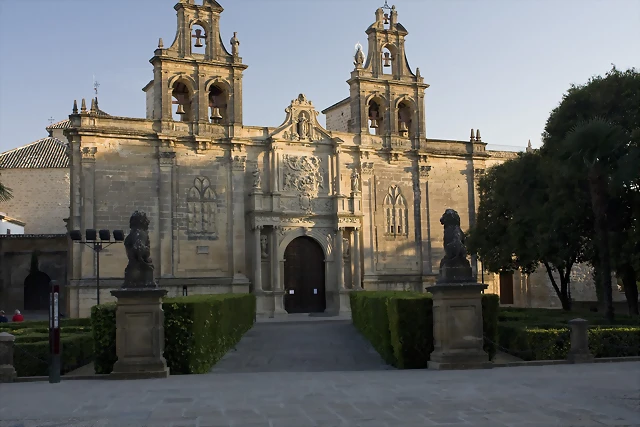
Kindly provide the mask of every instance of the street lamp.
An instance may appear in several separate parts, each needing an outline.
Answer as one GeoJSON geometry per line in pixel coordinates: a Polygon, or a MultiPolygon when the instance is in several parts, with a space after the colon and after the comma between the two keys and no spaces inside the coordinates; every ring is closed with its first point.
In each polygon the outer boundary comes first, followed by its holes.
{"type": "Polygon", "coordinates": [[[87,246],[93,249],[96,255],[96,278],[97,300],[97,305],[101,304],[100,303],[100,254],[103,249],[116,243],[120,243],[124,241],[124,230],[113,230],[113,235],[114,241],[111,241],[111,230],[99,230],[98,232],[94,229],[85,229],[85,240],[82,240],[82,234],[80,230],[73,230],[69,232],[70,238],[75,243],[85,244],[87,246]]]}

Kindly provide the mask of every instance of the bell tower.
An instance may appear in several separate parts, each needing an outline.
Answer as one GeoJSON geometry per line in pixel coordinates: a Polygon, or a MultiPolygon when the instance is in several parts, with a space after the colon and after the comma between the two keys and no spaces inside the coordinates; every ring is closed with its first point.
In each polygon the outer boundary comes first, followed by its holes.
{"type": "MultiPolygon", "coordinates": [[[[164,122],[177,121],[195,124],[208,124],[234,127],[242,125],[242,83],[243,71],[247,68],[239,54],[239,41],[235,32],[230,41],[231,53],[225,48],[220,32],[220,17],[224,8],[215,0],[196,0],[181,0],[174,7],[177,13],[177,29],[175,39],[169,48],[165,48],[161,38],[150,62],[154,67],[154,79],[143,89],[147,95],[147,118],[164,122]]],[[[199,126],[191,126],[192,133],[198,133],[199,126]]]]}
{"type": "Polygon", "coordinates": [[[395,6],[389,7],[386,1],[384,6],[376,10],[375,15],[376,20],[366,31],[368,38],[368,51],[366,59],[361,45],[357,44],[354,59],[355,67],[348,82],[350,86],[351,119],[349,125],[349,132],[361,134],[373,134],[388,138],[406,138],[412,140],[413,149],[417,149],[426,138],[424,103],[425,89],[429,87],[421,76],[418,68],[415,73],[410,68],[405,52],[405,41],[408,31],[398,21],[398,15],[395,6]]]}

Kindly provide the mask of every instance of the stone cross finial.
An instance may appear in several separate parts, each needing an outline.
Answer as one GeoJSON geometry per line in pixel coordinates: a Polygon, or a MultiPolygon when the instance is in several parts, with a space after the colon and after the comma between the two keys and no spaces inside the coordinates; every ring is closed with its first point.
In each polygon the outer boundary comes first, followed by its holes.
{"type": "Polygon", "coordinates": [[[83,98],[81,102],[81,113],[85,113],[87,112],[86,103],[85,99],[83,98]]]}
{"type": "Polygon", "coordinates": [[[158,47],[160,49],[164,48],[163,39],[161,38],[159,38],[158,47]]]}
{"type": "Polygon", "coordinates": [[[77,114],[78,113],[78,109],[77,100],[74,100],[72,112],[73,114],[77,114]]]}
{"type": "Polygon", "coordinates": [[[480,131],[478,128],[476,131],[476,137],[475,139],[477,142],[481,142],[481,138],[480,131]]]}
{"type": "Polygon", "coordinates": [[[473,128],[472,127],[470,136],[470,140],[472,143],[475,139],[475,133],[473,128]]]}

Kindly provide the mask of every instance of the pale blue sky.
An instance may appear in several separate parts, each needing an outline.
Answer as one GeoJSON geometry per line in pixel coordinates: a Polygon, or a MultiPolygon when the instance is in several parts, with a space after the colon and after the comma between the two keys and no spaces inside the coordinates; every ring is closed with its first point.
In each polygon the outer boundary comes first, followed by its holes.
{"type": "MultiPolygon", "coordinates": [[[[591,75],[604,74],[614,62],[620,70],[640,66],[640,0],[394,0],[402,23],[409,31],[406,48],[411,68],[419,67],[429,87],[426,98],[427,137],[467,140],[470,128],[480,128],[484,141],[500,146],[526,146],[528,138],[537,147],[546,119],[571,83],[584,83],[591,75]]],[[[91,98],[94,73],[100,84],[100,108],[112,115],[138,117],[145,116],[145,96],[141,90],[152,77],[150,59],[160,36],[168,46],[173,40],[176,27],[174,0],[0,0],[0,152],[44,137],[50,116],[60,121],[69,115],[74,99],[91,98]]],[[[383,0],[219,0],[225,9],[220,27],[226,45],[235,30],[241,42],[240,53],[248,67],[244,79],[244,124],[276,127],[285,119],[284,109],[301,91],[321,110],[347,96],[354,46],[358,41],[366,47],[365,29],[373,22],[375,9],[383,5],[383,0]]]]}

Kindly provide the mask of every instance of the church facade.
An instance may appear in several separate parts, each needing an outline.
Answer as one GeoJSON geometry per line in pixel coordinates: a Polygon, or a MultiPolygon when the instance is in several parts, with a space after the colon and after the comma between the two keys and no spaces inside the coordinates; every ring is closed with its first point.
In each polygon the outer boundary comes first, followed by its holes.
{"type": "MultiPolygon", "coordinates": [[[[243,125],[243,64],[236,34],[226,49],[218,28],[223,8],[215,1],[181,0],[176,6],[178,25],[175,41],[167,48],[161,39],[152,59],[154,79],[144,88],[148,108],[144,119],[103,115],[95,100],[75,106],[65,133],[69,143],[71,191],[69,229],[128,229],[129,216],[136,210],[144,210],[151,220],[150,234],[155,272],[160,286],[169,290],[169,296],[233,292],[253,292],[257,297],[260,316],[298,312],[348,312],[349,293],[357,290],[399,289],[422,290],[436,279],[442,251],[442,226],[439,221],[446,207],[458,210],[464,230],[473,223],[478,200],[477,179],[489,168],[517,154],[487,151],[479,131],[472,131],[469,141],[428,139],[426,135],[424,97],[428,87],[418,69],[410,69],[404,49],[407,30],[399,23],[396,8],[376,10],[374,23],[366,30],[369,50],[357,49],[349,82],[349,97],[324,110],[326,129],[318,121],[319,112],[304,94],[297,95],[286,109],[284,121],[279,127],[249,127],[243,125]]],[[[83,245],[71,245],[67,309],[72,318],[87,316],[96,301],[96,263],[93,251],[83,245]]],[[[100,259],[101,303],[111,299],[109,290],[121,286],[126,259],[124,248],[116,243],[103,251],[100,259]]]]}

